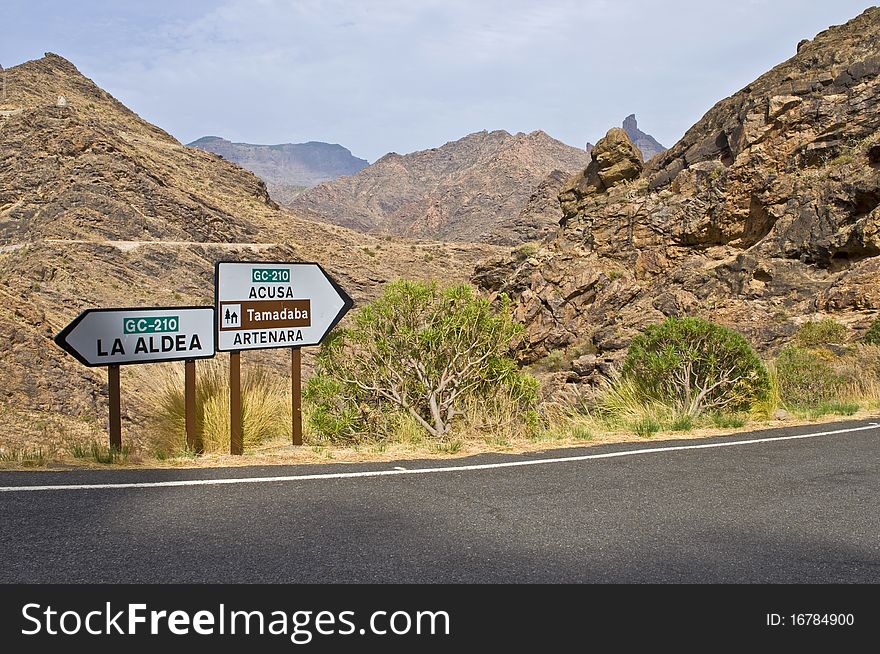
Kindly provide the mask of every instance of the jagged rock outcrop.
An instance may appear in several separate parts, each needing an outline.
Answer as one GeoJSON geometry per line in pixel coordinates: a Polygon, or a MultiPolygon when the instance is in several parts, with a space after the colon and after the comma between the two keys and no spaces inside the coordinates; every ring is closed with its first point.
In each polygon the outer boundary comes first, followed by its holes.
{"type": "MultiPolygon", "coordinates": [[[[638,330],[669,315],[698,314],[737,328],[765,351],[782,344],[806,317],[827,311],[859,333],[880,310],[880,207],[880,9],[872,8],[843,26],[833,27],[800,46],[797,54],[734,95],[719,102],[671,148],[650,160],[638,177],[610,185],[605,182],[618,176],[612,164],[603,180],[597,151],[589,168],[571,180],[559,196],[564,215],[559,233],[525,261],[512,257],[482,266],[474,279],[486,290],[507,292],[515,298],[517,318],[526,325],[522,360],[533,361],[555,349],[590,346],[596,353],[567,374],[579,380],[590,376],[589,363],[618,360],[638,330]]],[[[615,134],[618,152],[628,150],[615,134]]]]}
{"type": "MultiPolygon", "coordinates": [[[[612,128],[596,145],[591,151],[591,161],[586,169],[566,183],[560,191],[560,198],[572,197],[577,198],[604,194],[620,182],[627,182],[638,178],[644,167],[641,153],[629,139],[625,131],[620,128],[612,128]]],[[[567,200],[561,200],[562,208],[565,209],[567,200]]]]}
{"type": "Polygon", "coordinates": [[[632,142],[640,151],[644,160],[647,161],[666,150],[654,137],[640,130],[637,121],[635,114],[631,114],[623,120],[622,127],[632,142]]]}

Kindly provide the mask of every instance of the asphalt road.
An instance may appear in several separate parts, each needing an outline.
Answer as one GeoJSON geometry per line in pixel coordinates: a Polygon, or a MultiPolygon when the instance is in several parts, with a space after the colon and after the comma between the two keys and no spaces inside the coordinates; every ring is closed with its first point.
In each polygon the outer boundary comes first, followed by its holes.
{"type": "Polygon", "coordinates": [[[880,582],[880,428],[863,420],[689,441],[659,441],[518,455],[488,455],[455,460],[198,470],[119,470],[0,473],[0,582],[538,582],[880,582]],[[848,431],[795,439],[788,437],[838,430],[848,431]],[[62,489],[20,490],[49,485],[75,486],[62,489]],[[83,484],[111,484],[117,487],[79,488],[83,484]],[[181,480],[192,485],[164,485],[181,480]],[[266,477],[295,478],[254,481],[266,477]]]}

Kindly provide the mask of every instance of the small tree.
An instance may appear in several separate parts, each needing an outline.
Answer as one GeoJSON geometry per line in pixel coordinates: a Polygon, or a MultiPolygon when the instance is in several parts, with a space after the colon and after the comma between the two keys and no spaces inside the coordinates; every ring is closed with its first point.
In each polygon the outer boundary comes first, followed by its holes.
{"type": "Polygon", "coordinates": [[[752,403],[765,397],[769,387],[769,378],[765,366],[745,338],[734,330],[697,318],[669,318],[663,323],[649,327],[633,340],[623,365],[622,376],[634,384],[645,399],[655,400],[671,404],[684,415],[695,416],[706,410],[736,410],[748,408],[752,403]]]}
{"type": "Polygon", "coordinates": [[[352,438],[370,430],[376,418],[389,410],[404,410],[432,436],[441,437],[447,434],[466,401],[476,398],[489,399],[501,393],[511,394],[526,409],[535,402],[536,384],[533,379],[521,373],[509,355],[512,340],[522,329],[510,316],[509,300],[502,298],[500,307],[495,311],[488,301],[476,295],[471,287],[463,285],[442,290],[435,284],[399,281],[388,285],[382,296],[355,314],[350,327],[336,332],[320,349],[317,373],[306,386],[306,396],[313,402],[312,425],[332,438],[352,438]]]}

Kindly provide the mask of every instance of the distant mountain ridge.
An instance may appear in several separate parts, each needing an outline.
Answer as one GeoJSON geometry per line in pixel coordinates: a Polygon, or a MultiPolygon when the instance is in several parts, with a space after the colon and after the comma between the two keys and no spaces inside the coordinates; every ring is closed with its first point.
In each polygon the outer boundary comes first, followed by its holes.
{"type": "Polygon", "coordinates": [[[502,130],[490,131],[483,130],[434,148],[404,155],[389,153],[357,174],[321,184],[297,196],[290,206],[305,216],[363,231],[464,242],[487,242],[510,245],[542,237],[557,228],[562,214],[557,202],[540,202],[532,197],[549,177],[560,179],[586,167],[590,161],[590,155],[584,150],[567,145],[540,131],[512,134],[502,130]]]}
{"type": "Polygon", "coordinates": [[[219,136],[204,136],[187,145],[214,153],[253,172],[266,183],[271,197],[282,204],[289,204],[297,194],[306,188],[347,175],[353,175],[369,165],[367,160],[356,157],[346,148],[340,145],[314,141],[273,145],[264,145],[232,142],[219,136]]]}

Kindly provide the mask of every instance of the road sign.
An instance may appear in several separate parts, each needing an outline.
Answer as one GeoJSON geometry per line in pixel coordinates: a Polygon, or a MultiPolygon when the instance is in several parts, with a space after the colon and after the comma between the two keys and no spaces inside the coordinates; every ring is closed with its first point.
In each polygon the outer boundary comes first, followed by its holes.
{"type": "Polygon", "coordinates": [[[57,344],[86,366],[109,366],[213,357],[215,352],[214,309],[210,307],[157,307],[132,309],[90,309],[83,312],[64,328],[54,339],[57,344]]]}
{"type": "Polygon", "coordinates": [[[219,262],[216,266],[215,276],[217,347],[218,351],[229,351],[317,345],[353,305],[353,301],[327,274],[318,263],[239,262],[219,262]]]}

